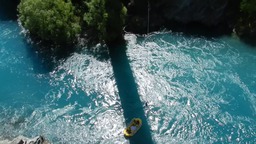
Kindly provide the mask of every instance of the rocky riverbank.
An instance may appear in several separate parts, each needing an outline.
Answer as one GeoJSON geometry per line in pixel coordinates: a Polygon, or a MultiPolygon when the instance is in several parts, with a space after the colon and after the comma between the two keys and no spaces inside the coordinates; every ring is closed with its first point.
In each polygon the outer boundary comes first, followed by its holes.
{"type": "Polygon", "coordinates": [[[148,25],[151,31],[158,30],[164,27],[173,29],[183,27],[195,27],[195,25],[199,25],[206,28],[229,30],[231,32],[234,27],[239,16],[239,10],[240,0],[186,0],[148,0],[133,0],[125,5],[128,7],[128,13],[127,30],[132,32],[141,33],[146,33],[148,25]]]}
{"type": "Polygon", "coordinates": [[[32,138],[28,138],[24,136],[19,136],[17,137],[12,140],[0,140],[0,144],[50,144],[44,137],[40,136],[39,136],[32,138]]]}
{"type": "MultiPolygon", "coordinates": [[[[127,9],[127,14],[126,21],[124,24],[126,31],[139,34],[143,34],[154,31],[158,31],[162,29],[169,29],[173,31],[177,31],[188,32],[192,31],[195,33],[202,34],[199,32],[218,34],[220,35],[225,34],[230,34],[234,32],[241,38],[247,38],[255,40],[256,35],[256,31],[255,27],[256,23],[256,18],[255,13],[249,16],[248,13],[242,11],[241,5],[244,3],[248,5],[254,5],[254,3],[250,1],[242,0],[121,0],[127,9]]],[[[88,9],[86,5],[80,6],[82,3],[75,0],[71,0],[76,9],[80,12],[75,14],[81,14],[81,18],[83,17],[83,13],[87,13],[88,9]]],[[[15,14],[16,13],[13,5],[17,5],[19,2],[19,0],[14,0],[16,1],[7,3],[8,2],[2,3],[10,7],[11,7],[15,14]]],[[[85,29],[85,33],[89,32],[88,31],[88,27],[86,25],[82,25],[83,29],[85,29]]],[[[7,12],[11,11],[6,9],[1,9],[7,12]]],[[[107,33],[108,37],[113,34],[107,33]]],[[[108,26],[109,24],[113,24],[113,22],[109,22],[108,26]]],[[[117,21],[115,18],[110,19],[117,21]]],[[[87,2],[90,0],[83,0],[87,2]]],[[[107,30],[112,32],[114,30],[107,30]]],[[[95,35],[95,32],[91,33],[95,35]]]]}

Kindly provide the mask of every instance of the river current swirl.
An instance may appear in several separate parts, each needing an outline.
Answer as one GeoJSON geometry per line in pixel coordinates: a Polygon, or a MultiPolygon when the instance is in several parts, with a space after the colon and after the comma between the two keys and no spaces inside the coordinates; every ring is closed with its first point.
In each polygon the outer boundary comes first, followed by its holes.
{"type": "MultiPolygon", "coordinates": [[[[126,34],[127,48],[126,52],[138,90],[139,98],[144,106],[143,107],[154,143],[162,144],[166,143],[256,143],[256,49],[239,41],[238,39],[227,36],[219,37],[209,37],[189,35],[176,32],[159,32],[143,36],[131,34],[126,34]]],[[[92,50],[85,48],[76,51],[66,58],[55,61],[52,69],[47,68],[48,61],[47,57],[27,43],[16,21],[0,21],[0,140],[11,139],[20,135],[31,137],[43,135],[53,143],[67,143],[74,144],[96,143],[109,144],[129,143],[129,140],[125,139],[122,132],[125,127],[125,119],[113,69],[107,49],[98,45],[92,50]]]]}

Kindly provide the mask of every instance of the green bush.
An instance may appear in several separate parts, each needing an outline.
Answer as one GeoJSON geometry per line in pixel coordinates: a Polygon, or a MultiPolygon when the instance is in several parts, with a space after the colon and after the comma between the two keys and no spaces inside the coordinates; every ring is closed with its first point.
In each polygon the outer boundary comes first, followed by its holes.
{"type": "Polygon", "coordinates": [[[253,39],[255,42],[256,30],[256,0],[242,0],[240,4],[240,6],[241,14],[239,19],[236,24],[235,29],[237,34],[242,38],[246,38],[253,39]]]}
{"type": "Polygon", "coordinates": [[[21,0],[21,1],[18,7],[19,14],[19,18],[24,28],[28,29],[31,35],[38,37],[43,40],[52,42],[58,45],[68,44],[72,44],[76,40],[76,36],[81,32],[80,20],[74,13],[74,8],[70,0],[21,0]]]}
{"type": "Polygon", "coordinates": [[[108,13],[106,12],[105,5],[105,0],[91,0],[90,2],[86,3],[88,7],[89,11],[84,15],[84,19],[88,25],[89,26],[95,30],[97,31],[98,37],[100,40],[104,40],[106,36],[106,27],[108,19],[108,13]]]}
{"type": "Polygon", "coordinates": [[[240,3],[240,7],[241,11],[245,13],[251,15],[249,16],[253,16],[256,17],[256,0],[242,0],[241,5],[240,3]]]}
{"type": "Polygon", "coordinates": [[[88,12],[84,14],[84,19],[88,25],[90,27],[96,30],[98,37],[100,41],[110,42],[115,41],[122,38],[123,28],[123,26],[125,22],[125,18],[127,11],[124,5],[118,0],[90,0],[92,1],[86,3],[88,7],[88,12]]]}

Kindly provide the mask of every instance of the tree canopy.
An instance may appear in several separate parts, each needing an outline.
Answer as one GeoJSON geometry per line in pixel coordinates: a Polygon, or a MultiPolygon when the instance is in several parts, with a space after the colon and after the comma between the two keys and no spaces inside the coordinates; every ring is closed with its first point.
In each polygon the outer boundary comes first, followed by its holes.
{"type": "MultiPolygon", "coordinates": [[[[140,4],[136,3],[143,3],[147,2],[138,0],[134,1],[126,0],[21,0],[21,1],[18,7],[19,14],[19,18],[23,27],[29,31],[32,36],[39,37],[41,40],[53,42],[55,44],[59,45],[72,44],[77,40],[77,36],[81,34],[84,36],[94,40],[95,37],[102,42],[109,43],[115,42],[123,39],[123,26],[124,26],[127,13],[127,8],[122,4],[125,3],[132,11],[136,5],[136,9],[140,9],[140,4]]],[[[240,6],[240,13],[236,14],[237,22],[235,27],[238,31],[248,33],[256,33],[256,0],[241,0],[240,6]]],[[[133,20],[136,16],[131,14],[127,20],[133,20]]],[[[236,10],[239,11],[239,4],[237,1],[236,10]]]]}
{"type": "Polygon", "coordinates": [[[88,7],[88,12],[84,14],[84,19],[88,25],[88,26],[93,28],[97,31],[99,39],[106,42],[115,41],[116,39],[120,39],[122,36],[122,30],[125,22],[125,18],[127,11],[125,7],[120,1],[116,0],[115,1],[111,0],[90,0],[90,1],[86,3],[88,7]]]}
{"type": "Polygon", "coordinates": [[[242,12],[249,14],[251,16],[252,16],[256,17],[256,0],[242,0],[240,7],[242,12]]]}
{"type": "Polygon", "coordinates": [[[237,23],[235,28],[237,32],[240,37],[249,38],[251,38],[255,40],[256,32],[256,1],[254,0],[242,0],[240,4],[241,15],[237,23]]]}
{"type": "Polygon", "coordinates": [[[34,35],[38,37],[43,40],[50,41],[58,45],[67,44],[71,44],[76,40],[76,36],[81,32],[80,20],[74,13],[74,8],[70,0],[21,0],[21,1],[18,7],[19,14],[19,18],[24,28],[28,29],[31,35],[34,35]]]}

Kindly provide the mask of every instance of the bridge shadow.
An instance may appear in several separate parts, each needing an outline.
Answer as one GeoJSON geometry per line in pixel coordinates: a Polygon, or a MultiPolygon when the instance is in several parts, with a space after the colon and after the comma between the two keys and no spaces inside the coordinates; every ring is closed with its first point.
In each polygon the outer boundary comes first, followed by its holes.
{"type": "Polygon", "coordinates": [[[139,94],[137,90],[137,86],[135,82],[131,68],[129,64],[128,58],[126,54],[126,44],[119,46],[112,46],[109,48],[109,52],[112,66],[113,67],[114,75],[119,93],[120,98],[126,124],[130,124],[129,123],[132,119],[133,118],[137,117],[142,119],[142,123],[143,123],[141,128],[133,137],[129,138],[130,144],[152,144],[154,143],[150,132],[150,127],[147,121],[147,119],[145,115],[142,102],[141,102],[139,94]]]}

